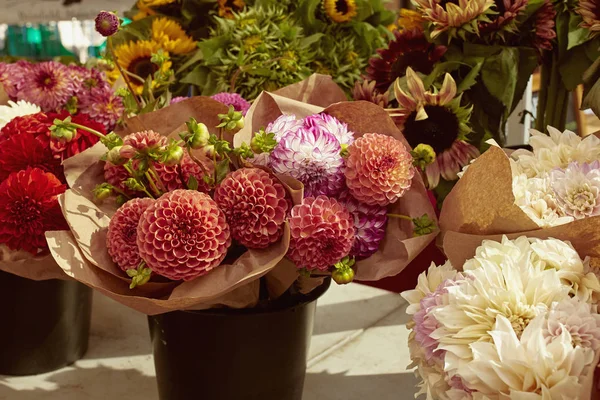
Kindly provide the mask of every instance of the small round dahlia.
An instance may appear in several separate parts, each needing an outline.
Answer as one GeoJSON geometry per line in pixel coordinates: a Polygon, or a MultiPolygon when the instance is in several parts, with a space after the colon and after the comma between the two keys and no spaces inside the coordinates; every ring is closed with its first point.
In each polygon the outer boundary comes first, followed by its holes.
{"type": "Polygon", "coordinates": [[[241,112],[245,116],[251,105],[248,101],[246,101],[243,97],[236,93],[231,93],[223,92],[211,96],[212,99],[221,103],[227,106],[233,106],[236,111],[241,112]]]}
{"type": "MultiPolygon", "coordinates": [[[[181,179],[180,173],[180,169],[178,165],[170,166],[157,162],[153,162],[153,165],[159,178],[167,191],[171,191],[179,189],[186,189],[181,179]]],[[[137,168],[137,164],[134,160],[134,168],[138,169],[137,168]]]]}
{"type": "Polygon", "coordinates": [[[348,125],[340,121],[336,118],[327,114],[316,114],[305,118],[303,122],[305,127],[311,129],[323,130],[326,132],[331,134],[339,141],[340,145],[350,145],[354,140],[354,133],[348,130],[348,125]]]}
{"type": "Polygon", "coordinates": [[[25,81],[22,89],[17,96],[19,100],[24,100],[39,105],[43,111],[56,111],[62,108],[74,94],[75,88],[68,69],[65,65],[54,61],[47,61],[32,66],[29,76],[25,81]]]}
{"type": "Polygon", "coordinates": [[[20,91],[23,89],[26,80],[29,79],[30,71],[33,65],[27,61],[21,60],[14,63],[0,63],[0,82],[10,99],[16,100],[20,91]]]}
{"type": "Polygon", "coordinates": [[[114,35],[119,30],[120,21],[118,17],[115,13],[106,11],[102,11],[95,17],[95,28],[98,33],[104,37],[108,37],[114,35]]]}
{"type": "Polygon", "coordinates": [[[298,268],[305,268],[309,270],[326,270],[338,262],[350,252],[355,239],[355,230],[352,217],[346,208],[335,199],[324,196],[319,196],[315,198],[310,197],[303,200],[302,204],[293,207],[289,221],[291,233],[290,249],[287,255],[289,259],[295,263],[298,268]]]}
{"type": "Polygon", "coordinates": [[[124,271],[137,268],[142,261],[140,257],[136,241],[138,224],[142,215],[149,206],[153,204],[155,200],[147,198],[141,198],[139,199],[132,199],[119,208],[110,221],[107,234],[107,246],[108,252],[115,263],[124,271]]]}
{"type": "Polygon", "coordinates": [[[124,145],[128,145],[131,146],[140,152],[145,152],[149,151],[154,150],[160,147],[168,144],[167,138],[151,130],[147,131],[136,132],[128,135],[124,138],[124,145]]]}
{"type": "Polygon", "coordinates": [[[278,142],[285,136],[290,133],[296,133],[303,125],[303,120],[297,120],[296,116],[292,114],[288,115],[284,114],[279,117],[274,121],[267,125],[267,128],[264,130],[268,133],[274,133],[276,142],[278,142]]]}
{"type": "Polygon", "coordinates": [[[270,166],[274,172],[290,175],[303,183],[305,197],[312,197],[320,195],[335,196],[343,189],[344,181],[343,167],[344,161],[341,155],[341,146],[338,140],[331,134],[322,130],[301,128],[295,133],[289,133],[281,139],[270,155],[270,166]]]}
{"type": "Polygon", "coordinates": [[[133,195],[136,193],[129,189],[124,183],[127,179],[131,177],[127,170],[123,166],[119,165],[115,165],[107,161],[104,166],[104,178],[106,182],[127,194],[128,195],[133,195]]]}
{"type": "Polygon", "coordinates": [[[338,201],[347,208],[353,219],[356,235],[350,254],[358,259],[364,259],[369,257],[375,253],[379,248],[380,243],[385,236],[385,231],[388,218],[387,215],[387,207],[376,205],[368,205],[360,202],[353,197],[348,191],[344,191],[340,196],[338,201]]]}
{"type": "Polygon", "coordinates": [[[207,273],[221,264],[231,243],[230,229],[226,222],[225,216],[216,203],[207,194],[196,191],[186,190],[177,190],[164,195],[157,200],[145,211],[138,225],[137,240],[140,256],[152,271],[171,280],[180,280],[189,281],[207,273]]]}
{"type": "Polygon", "coordinates": [[[402,197],[410,188],[415,171],[412,162],[412,157],[407,149],[401,142],[390,136],[374,133],[368,133],[356,140],[348,149],[349,154],[347,160],[345,175],[346,175],[346,183],[352,196],[361,202],[371,205],[387,206],[402,197]]]}
{"type": "Polygon", "coordinates": [[[200,160],[203,166],[198,165],[186,152],[179,166],[181,171],[181,177],[183,180],[183,184],[186,189],[192,175],[198,183],[198,189],[199,191],[208,193],[212,187],[203,179],[208,173],[210,177],[214,172],[214,164],[210,161],[204,159],[200,160]]]}
{"type": "Polygon", "coordinates": [[[291,204],[287,197],[286,189],[273,177],[263,170],[256,168],[242,168],[228,175],[215,191],[215,200],[226,216],[234,239],[247,248],[265,248],[279,239],[283,233],[283,224],[291,204]]]}

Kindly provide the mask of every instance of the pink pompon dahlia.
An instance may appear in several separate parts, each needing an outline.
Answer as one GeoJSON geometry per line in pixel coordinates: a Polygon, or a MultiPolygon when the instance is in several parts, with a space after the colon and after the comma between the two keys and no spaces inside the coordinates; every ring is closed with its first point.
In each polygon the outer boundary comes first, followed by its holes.
{"type": "Polygon", "coordinates": [[[264,130],[268,133],[273,133],[275,136],[275,140],[278,142],[285,136],[291,133],[296,133],[303,125],[303,121],[297,119],[295,115],[291,114],[283,114],[274,121],[267,125],[267,128],[264,130]]]}
{"type": "Polygon", "coordinates": [[[283,224],[291,205],[285,189],[275,178],[263,170],[256,168],[242,168],[228,175],[215,191],[215,200],[226,216],[234,239],[247,248],[265,248],[279,239],[283,233],[283,224]]]}
{"type": "Polygon", "coordinates": [[[131,269],[136,269],[142,261],[140,257],[136,241],[138,224],[142,215],[149,206],[153,204],[155,200],[147,198],[141,198],[139,199],[132,199],[119,208],[112,218],[109,224],[107,236],[107,246],[108,252],[115,263],[124,271],[131,269]]]}
{"type": "Polygon", "coordinates": [[[345,172],[347,185],[351,194],[359,201],[371,205],[385,206],[395,202],[405,194],[410,188],[415,171],[412,162],[412,157],[404,145],[396,139],[390,136],[374,133],[368,133],[356,140],[348,149],[349,154],[345,172]]]}
{"type": "Polygon", "coordinates": [[[132,195],[136,194],[124,184],[126,180],[131,177],[127,170],[123,166],[119,165],[115,165],[107,161],[104,166],[104,178],[106,182],[128,195],[132,195]]]}
{"type": "Polygon", "coordinates": [[[369,257],[375,253],[379,248],[380,243],[385,236],[385,231],[388,218],[387,215],[387,207],[376,205],[368,205],[360,202],[353,197],[348,191],[343,191],[338,200],[342,205],[346,207],[353,219],[356,232],[356,236],[350,254],[358,259],[364,259],[369,257]]]}
{"type": "Polygon", "coordinates": [[[137,242],[141,257],[152,271],[171,280],[180,280],[189,281],[207,273],[220,265],[226,255],[231,242],[230,229],[226,222],[225,216],[216,203],[207,194],[196,191],[186,190],[176,190],[160,197],[145,211],[138,225],[137,242]]]}
{"type": "Polygon", "coordinates": [[[181,177],[183,180],[183,186],[187,188],[192,176],[195,178],[198,183],[198,189],[199,191],[208,193],[212,187],[204,180],[205,175],[212,176],[214,173],[214,163],[204,157],[199,160],[202,166],[197,163],[186,153],[183,158],[179,166],[181,171],[181,177]]]}
{"type": "Polygon", "coordinates": [[[352,218],[347,209],[335,199],[324,196],[319,196],[315,198],[310,197],[303,200],[302,204],[293,207],[289,221],[291,232],[291,240],[288,258],[296,264],[298,268],[305,268],[309,270],[326,270],[338,262],[350,252],[355,239],[355,230],[352,218]]]}
{"type": "Polygon", "coordinates": [[[354,140],[354,133],[348,130],[348,125],[340,121],[336,118],[327,114],[317,114],[306,117],[304,120],[304,126],[309,129],[317,130],[321,130],[333,135],[341,145],[350,145],[354,140]]]}
{"type": "Polygon", "coordinates": [[[304,197],[311,197],[320,195],[335,196],[340,193],[344,185],[343,160],[341,153],[342,148],[335,136],[323,130],[301,128],[295,133],[289,133],[281,139],[271,154],[270,165],[274,172],[290,175],[304,184],[304,197]]]}
{"type": "Polygon", "coordinates": [[[179,96],[180,97],[175,97],[170,101],[170,105],[176,104],[188,99],[187,97],[179,96]]]}
{"type": "Polygon", "coordinates": [[[233,106],[236,111],[241,112],[245,116],[251,105],[250,103],[237,93],[231,93],[223,92],[211,96],[212,99],[221,103],[227,106],[233,106]]]}
{"type": "Polygon", "coordinates": [[[128,145],[140,152],[147,152],[158,149],[159,147],[164,146],[168,144],[168,139],[165,137],[151,130],[147,131],[136,132],[128,135],[124,138],[124,145],[128,145]]]}
{"type": "Polygon", "coordinates": [[[75,86],[68,68],[63,64],[53,61],[48,61],[33,65],[25,81],[22,89],[17,96],[19,100],[24,100],[39,105],[44,112],[57,111],[63,107],[74,94],[75,90],[75,86]]]}

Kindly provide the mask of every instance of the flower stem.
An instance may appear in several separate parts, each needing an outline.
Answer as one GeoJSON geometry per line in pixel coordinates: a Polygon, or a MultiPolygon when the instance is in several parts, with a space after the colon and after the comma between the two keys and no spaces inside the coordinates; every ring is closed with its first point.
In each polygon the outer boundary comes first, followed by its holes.
{"type": "Polygon", "coordinates": [[[387,214],[387,216],[391,218],[395,218],[407,220],[412,222],[414,220],[411,217],[399,214],[387,214]]]}
{"type": "Polygon", "coordinates": [[[142,106],[134,90],[133,89],[130,81],[127,74],[125,73],[118,60],[116,56],[112,42],[112,37],[108,37],[107,42],[107,48],[111,55],[116,66],[124,80],[138,107],[138,111],[142,109],[142,106]]]}
{"type": "Polygon", "coordinates": [[[145,172],[145,176],[148,181],[151,188],[154,192],[155,194],[156,195],[160,197],[161,196],[161,192],[160,191],[157,187],[149,172],[145,172]]]}
{"type": "Polygon", "coordinates": [[[545,60],[541,66],[540,87],[538,98],[538,103],[537,107],[536,116],[535,126],[538,131],[544,131],[545,127],[546,107],[548,99],[548,91],[550,80],[551,64],[548,62],[547,57],[548,55],[546,54],[545,60]]]}
{"type": "Polygon", "coordinates": [[[166,192],[167,192],[166,187],[162,181],[159,175],[156,170],[153,162],[150,162],[150,166],[149,171],[152,176],[158,184],[160,187],[163,193],[166,192]]]}
{"type": "MultiPolygon", "coordinates": [[[[136,178],[137,181],[137,179],[132,169],[126,164],[123,165],[123,166],[130,175],[132,178],[136,178]]],[[[155,197],[144,187],[143,186],[142,192],[146,194],[149,197],[153,199],[155,199],[155,197]]]]}
{"type": "Polygon", "coordinates": [[[205,175],[209,175],[209,172],[205,166],[198,158],[193,155],[190,148],[188,147],[187,146],[188,153],[190,157],[195,163],[201,167],[205,175]]]}
{"type": "Polygon", "coordinates": [[[105,135],[98,131],[80,124],[75,123],[71,122],[70,125],[75,128],[83,130],[93,134],[99,138],[102,139],[106,138],[105,137],[105,135]]]}

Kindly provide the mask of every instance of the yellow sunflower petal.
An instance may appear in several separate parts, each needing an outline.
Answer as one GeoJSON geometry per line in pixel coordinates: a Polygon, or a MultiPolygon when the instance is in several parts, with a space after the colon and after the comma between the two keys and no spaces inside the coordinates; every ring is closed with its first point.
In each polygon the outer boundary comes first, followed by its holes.
{"type": "Polygon", "coordinates": [[[355,0],[323,0],[323,7],[327,16],[328,16],[331,21],[338,23],[343,23],[351,21],[357,14],[357,6],[355,0]]]}
{"type": "Polygon", "coordinates": [[[152,39],[160,44],[165,50],[174,54],[185,54],[197,49],[197,44],[192,38],[188,36],[184,29],[175,21],[171,19],[163,17],[153,19],[152,26],[152,39]]]}

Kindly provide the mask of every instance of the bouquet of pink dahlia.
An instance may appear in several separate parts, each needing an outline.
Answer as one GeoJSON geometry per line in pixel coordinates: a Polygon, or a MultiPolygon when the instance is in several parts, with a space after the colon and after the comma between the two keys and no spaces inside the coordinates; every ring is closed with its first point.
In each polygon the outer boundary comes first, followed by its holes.
{"type": "Polygon", "coordinates": [[[73,115],[84,114],[103,125],[107,131],[114,129],[118,122],[123,116],[124,109],[122,99],[116,94],[103,73],[96,69],[73,65],[66,65],[53,61],[37,63],[32,63],[22,60],[15,63],[0,63],[0,85],[11,100],[17,103],[10,103],[11,108],[0,111],[0,127],[6,123],[7,116],[12,117],[31,114],[41,111],[48,113],[60,112],[67,109],[73,115]]]}
{"type": "Polygon", "coordinates": [[[442,266],[433,265],[420,276],[417,288],[401,294],[410,303],[406,312],[414,317],[409,324],[409,348],[416,374],[421,380],[419,394],[426,394],[427,399],[591,399],[595,371],[600,355],[600,317],[596,305],[600,297],[600,282],[590,265],[590,260],[579,253],[567,242],[554,239],[535,239],[522,236],[513,241],[503,237],[500,242],[486,240],[476,249],[475,256],[459,265],[460,273],[449,262],[442,266]]]}
{"type": "MultiPolygon", "coordinates": [[[[243,114],[210,98],[196,97],[129,120],[122,137],[112,133],[103,137],[99,145],[65,162],[66,176],[72,187],[59,200],[72,233],[54,232],[47,235],[53,256],[68,275],[139,311],[152,315],[180,309],[226,306],[239,308],[257,305],[259,298],[270,299],[289,288],[275,288],[269,284],[269,294],[260,293],[260,278],[276,268],[289,249],[290,231],[287,220],[293,205],[301,200],[296,189],[299,184],[289,177],[283,178],[245,161],[252,152],[248,147],[232,148],[231,137],[243,124],[243,114]]],[[[55,122],[55,130],[73,129],[72,121],[55,122]]]]}
{"type": "Polygon", "coordinates": [[[600,140],[592,135],[583,139],[570,131],[562,133],[549,126],[550,135],[532,130],[531,150],[518,150],[508,156],[501,148],[493,146],[470,165],[447,198],[441,213],[440,222],[446,254],[453,263],[463,261],[484,238],[498,239],[502,233],[512,238],[522,235],[544,238],[551,237],[570,241],[578,251],[593,257],[600,257],[600,235],[599,224],[600,190],[599,183],[600,140]]]}
{"type": "Polygon", "coordinates": [[[265,92],[255,102],[249,111],[246,127],[234,137],[235,146],[249,146],[254,153],[248,161],[266,167],[277,175],[290,177],[302,183],[302,202],[292,207],[289,222],[291,233],[290,249],[286,257],[305,275],[332,275],[338,283],[348,282],[355,276],[363,280],[375,280],[398,273],[432,241],[437,231],[434,212],[429,203],[422,178],[418,171],[421,154],[412,150],[384,110],[366,102],[344,102],[335,104],[324,109],[265,92]]]}

